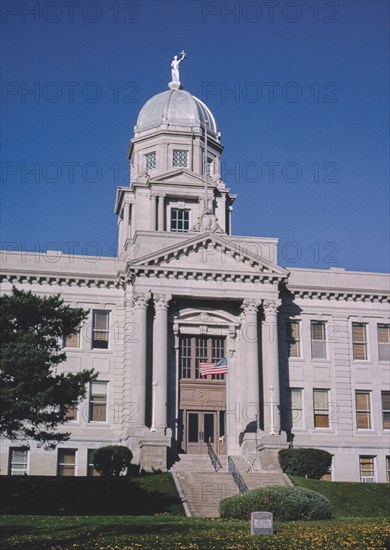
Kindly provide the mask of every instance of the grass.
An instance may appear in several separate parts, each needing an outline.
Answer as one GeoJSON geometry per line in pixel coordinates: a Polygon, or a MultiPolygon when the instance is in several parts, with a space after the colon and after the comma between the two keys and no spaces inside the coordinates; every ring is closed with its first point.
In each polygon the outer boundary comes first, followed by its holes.
{"type": "Polygon", "coordinates": [[[0,520],[2,531],[0,548],[7,549],[35,550],[64,549],[136,550],[180,549],[219,550],[224,547],[233,550],[253,549],[275,550],[320,548],[326,550],[332,550],[340,548],[353,548],[357,550],[376,550],[390,548],[390,524],[384,520],[364,519],[334,520],[319,522],[275,522],[275,532],[274,536],[251,537],[249,522],[243,520],[197,519],[164,515],[138,517],[118,516],[114,517],[4,516],[0,520]]]}
{"type": "Polygon", "coordinates": [[[335,518],[349,517],[389,517],[390,505],[390,484],[342,482],[333,482],[290,476],[290,478],[295,485],[316,491],[328,498],[332,506],[335,518]]]}

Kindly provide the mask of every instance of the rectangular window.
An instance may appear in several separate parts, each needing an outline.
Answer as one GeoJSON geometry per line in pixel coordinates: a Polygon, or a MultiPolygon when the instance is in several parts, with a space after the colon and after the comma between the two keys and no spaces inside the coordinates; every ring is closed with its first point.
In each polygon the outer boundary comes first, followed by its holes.
{"type": "Polygon", "coordinates": [[[80,331],[78,331],[72,334],[71,334],[64,338],[63,347],[68,348],[80,348],[80,331]]]}
{"type": "Polygon", "coordinates": [[[196,345],[195,368],[195,378],[204,380],[207,377],[200,377],[200,362],[206,361],[208,360],[207,347],[207,337],[196,337],[195,342],[196,340],[196,345]]]}
{"type": "Polygon", "coordinates": [[[171,232],[189,232],[190,214],[190,210],[186,209],[172,208],[171,211],[171,232]]]}
{"type": "Polygon", "coordinates": [[[89,417],[89,420],[95,422],[105,422],[107,419],[107,382],[96,381],[98,382],[91,382],[90,385],[89,417]]]}
{"type": "Polygon", "coordinates": [[[288,394],[288,413],[289,417],[288,419],[289,427],[294,428],[299,427],[299,428],[303,427],[303,419],[302,396],[302,389],[296,389],[290,388],[288,394]]]}
{"type": "Polygon", "coordinates": [[[386,475],[387,483],[390,483],[390,456],[386,456],[386,475]]]}
{"type": "Polygon", "coordinates": [[[152,152],[150,152],[144,155],[144,166],[146,170],[156,169],[156,152],[154,151],[152,152]]]}
{"type": "Polygon", "coordinates": [[[326,338],[326,322],[322,321],[311,321],[311,350],[312,358],[319,359],[327,359],[326,338]]]}
{"type": "Polygon", "coordinates": [[[65,407],[65,416],[68,421],[77,421],[78,419],[78,402],[74,402],[73,404],[65,407]]]}
{"type": "Polygon", "coordinates": [[[199,368],[201,362],[205,361],[214,363],[225,357],[225,338],[213,336],[190,336],[180,335],[179,352],[179,371],[181,379],[188,379],[201,381],[220,380],[225,380],[225,374],[219,374],[204,376],[200,376],[199,368]]]}
{"type": "Polygon", "coordinates": [[[176,167],[188,167],[188,151],[184,150],[174,150],[173,153],[173,166],[176,167]]]}
{"type": "Polygon", "coordinates": [[[319,479],[327,481],[332,481],[332,473],[333,459],[333,455],[332,458],[332,463],[329,467],[325,474],[319,479]]]}
{"type": "Polygon", "coordinates": [[[75,476],[76,458],[76,449],[58,449],[58,476],[75,476]]]}
{"type": "Polygon", "coordinates": [[[378,325],[377,329],[378,335],[378,349],[379,361],[385,361],[390,362],[390,325],[378,325]]]}
{"type": "Polygon", "coordinates": [[[88,449],[88,464],[87,475],[90,477],[99,477],[100,475],[98,471],[96,469],[93,463],[92,456],[92,454],[95,449],[88,449]]]}
{"type": "Polygon", "coordinates": [[[356,419],[357,429],[371,429],[371,415],[370,396],[370,392],[357,391],[355,392],[356,410],[356,419]]]}
{"type": "Polygon", "coordinates": [[[180,372],[181,378],[191,378],[191,337],[183,336],[180,341],[180,372]]]}
{"type": "Polygon", "coordinates": [[[93,313],[92,343],[92,349],[108,349],[109,345],[109,331],[110,311],[98,311],[94,310],[93,313]]]}
{"type": "Polygon", "coordinates": [[[11,476],[20,475],[28,475],[28,450],[20,447],[19,448],[15,447],[11,447],[9,450],[10,455],[9,456],[9,472],[11,476]]]}
{"type": "Polygon", "coordinates": [[[360,478],[361,482],[375,482],[375,465],[374,461],[375,457],[373,456],[359,456],[360,470],[360,478]]]}
{"type": "Polygon", "coordinates": [[[383,429],[388,430],[390,430],[390,391],[382,391],[381,395],[382,403],[382,409],[383,425],[383,429]]]}
{"type": "Polygon", "coordinates": [[[314,423],[314,428],[329,428],[329,390],[315,389],[313,392],[314,423]]]}
{"type": "Polygon", "coordinates": [[[366,325],[361,323],[353,323],[352,326],[353,353],[353,360],[367,360],[368,356],[367,351],[366,325]]]}
{"type": "Polygon", "coordinates": [[[287,357],[301,357],[300,342],[300,321],[287,321],[285,327],[285,331],[286,353],[287,357]]]}

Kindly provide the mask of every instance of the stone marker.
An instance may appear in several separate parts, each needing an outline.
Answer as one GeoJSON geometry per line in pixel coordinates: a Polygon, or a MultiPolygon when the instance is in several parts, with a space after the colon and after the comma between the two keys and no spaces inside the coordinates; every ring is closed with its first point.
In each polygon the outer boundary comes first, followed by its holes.
{"type": "Polygon", "coordinates": [[[273,513],[269,512],[253,512],[251,515],[251,535],[273,535],[273,513]]]}

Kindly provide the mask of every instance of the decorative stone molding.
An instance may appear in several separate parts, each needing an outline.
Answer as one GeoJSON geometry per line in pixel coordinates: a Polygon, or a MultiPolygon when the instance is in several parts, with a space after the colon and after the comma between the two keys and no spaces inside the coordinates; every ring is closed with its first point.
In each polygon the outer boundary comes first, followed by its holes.
{"type": "Polygon", "coordinates": [[[341,290],[337,289],[333,290],[317,289],[288,289],[293,294],[294,298],[306,299],[313,300],[311,299],[326,300],[331,300],[351,302],[369,302],[390,303],[390,297],[388,293],[357,292],[353,292],[346,290],[341,290]]]}
{"type": "Polygon", "coordinates": [[[25,284],[36,284],[40,285],[47,284],[50,286],[72,286],[94,288],[117,288],[120,286],[117,277],[102,276],[100,277],[88,277],[77,275],[32,274],[11,273],[0,274],[0,282],[8,282],[12,284],[16,283],[25,284]]]}
{"type": "Polygon", "coordinates": [[[192,231],[197,232],[202,232],[204,231],[216,233],[224,233],[224,231],[218,223],[218,221],[214,213],[210,209],[206,209],[201,215],[198,220],[196,224],[192,227],[192,231]]]}
{"type": "Polygon", "coordinates": [[[278,300],[268,299],[264,299],[263,301],[263,305],[264,311],[266,316],[269,315],[275,314],[276,315],[281,304],[281,300],[277,299],[278,300]]]}
{"type": "Polygon", "coordinates": [[[153,297],[155,307],[156,311],[158,309],[168,309],[169,303],[172,299],[172,295],[168,294],[154,294],[153,297]]]}
{"type": "Polygon", "coordinates": [[[149,300],[150,300],[151,294],[149,290],[148,292],[142,293],[137,293],[133,294],[132,299],[132,307],[135,308],[146,308],[149,300]]]}
{"type": "Polygon", "coordinates": [[[248,313],[257,313],[259,306],[259,301],[252,299],[246,299],[248,298],[244,299],[242,304],[241,307],[245,315],[248,313]]]}

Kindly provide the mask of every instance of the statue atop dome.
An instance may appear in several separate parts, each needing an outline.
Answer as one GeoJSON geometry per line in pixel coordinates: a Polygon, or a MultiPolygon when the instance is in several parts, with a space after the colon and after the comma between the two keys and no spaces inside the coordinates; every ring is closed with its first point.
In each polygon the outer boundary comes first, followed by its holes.
{"type": "Polygon", "coordinates": [[[167,85],[171,89],[181,89],[183,88],[180,82],[179,67],[181,62],[186,58],[186,54],[183,49],[183,51],[179,53],[181,54],[179,59],[177,55],[175,55],[171,63],[172,81],[167,85]]]}

